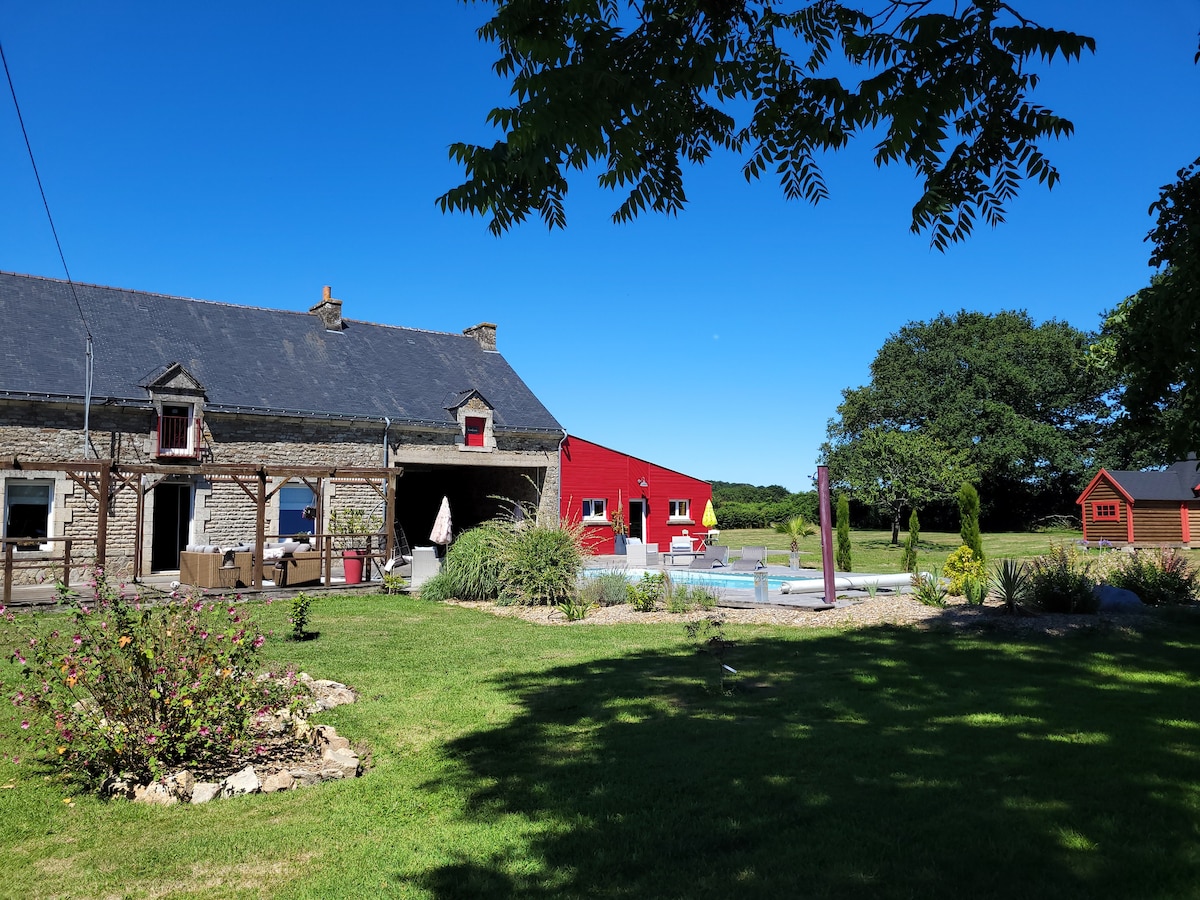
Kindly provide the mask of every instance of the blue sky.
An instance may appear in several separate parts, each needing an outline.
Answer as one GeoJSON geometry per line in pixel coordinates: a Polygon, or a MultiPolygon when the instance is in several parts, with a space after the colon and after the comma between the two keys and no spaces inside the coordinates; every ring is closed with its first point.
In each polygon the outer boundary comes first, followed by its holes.
{"type": "MultiPolygon", "coordinates": [[[[648,216],[618,227],[608,217],[622,199],[577,176],[568,198],[569,229],[551,234],[534,221],[499,239],[488,234],[483,219],[440,214],[433,199],[462,178],[445,151],[455,139],[489,143],[486,110],[506,102],[506,87],[490,72],[496,51],[474,36],[489,7],[442,0],[418,3],[64,2],[0,6],[0,34],[71,273],[75,280],[270,308],[307,309],[329,283],[350,318],[452,332],[484,320],[497,322],[500,349],[569,432],[698,477],[808,489],[825,428],[845,388],[862,385],[881,342],[906,323],[957,310],[1026,309],[1038,321],[1057,317],[1085,330],[1097,327],[1101,312],[1148,283],[1147,206],[1178,170],[1200,154],[1200,68],[1192,64],[1200,24],[1200,0],[1038,0],[1017,5],[1042,23],[1096,36],[1098,53],[1077,63],[1052,65],[1034,99],[1076,122],[1075,137],[1046,147],[1063,180],[1052,192],[1033,184],[1010,206],[1008,223],[940,254],[907,228],[918,185],[908,169],[875,169],[867,141],[823,161],[832,196],[818,207],[784,201],[772,181],[745,184],[736,158],[722,157],[688,175],[689,208],[676,219],[648,216]]],[[[63,277],[10,100],[0,94],[0,270],[63,277]]]]}

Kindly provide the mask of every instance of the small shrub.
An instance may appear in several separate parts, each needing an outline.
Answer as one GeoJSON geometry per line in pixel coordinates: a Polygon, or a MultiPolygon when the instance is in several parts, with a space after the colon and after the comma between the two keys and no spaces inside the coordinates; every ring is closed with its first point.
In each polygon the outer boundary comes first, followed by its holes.
{"type": "Polygon", "coordinates": [[[913,596],[916,600],[924,605],[942,608],[947,605],[947,590],[935,575],[924,573],[914,573],[912,577],[913,596]]]}
{"type": "Polygon", "coordinates": [[[308,622],[311,606],[315,598],[302,591],[291,597],[291,614],[289,620],[292,626],[292,637],[296,640],[303,640],[306,635],[306,627],[308,622]]]}
{"type": "Polygon", "coordinates": [[[1093,592],[1094,582],[1089,574],[1088,560],[1080,559],[1077,550],[1059,545],[1055,547],[1047,554],[1032,560],[1028,596],[1030,601],[1044,611],[1052,613],[1095,613],[1099,602],[1093,592]]]}
{"type": "Polygon", "coordinates": [[[91,601],[84,602],[63,590],[59,600],[69,606],[69,614],[23,618],[17,625],[23,642],[12,658],[21,666],[27,688],[14,693],[13,702],[44,722],[49,758],[83,781],[95,783],[117,772],[141,781],[158,778],[175,765],[223,759],[245,747],[254,734],[257,718],[295,702],[295,682],[282,687],[256,681],[255,660],[265,638],[239,605],[188,598],[150,606],[111,588],[98,572],[91,601]]]}
{"type": "Polygon", "coordinates": [[[993,573],[992,584],[993,588],[1009,613],[1016,613],[1020,603],[1025,597],[1029,588],[1029,574],[1024,563],[1011,559],[1004,559],[997,564],[993,573]]]}
{"type": "Polygon", "coordinates": [[[387,595],[395,595],[403,593],[407,587],[407,582],[405,578],[401,576],[389,573],[385,573],[382,580],[383,584],[383,593],[387,595]]]}
{"type": "Polygon", "coordinates": [[[667,611],[672,613],[681,614],[688,613],[695,609],[711,610],[716,607],[716,596],[710,589],[699,585],[677,584],[669,591],[666,599],[667,611]]]}
{"type": "Polygon", "coordinates": [[[977,558],[970,547],[962,545],[950,555],[943,567],[943,576],[949,579],[949,594],[956,596],[961,596],[965,594],[965,587],[968,580],[980,583],[985,583],[987,576],[986,568],[983,561],[977,558]]]}
{"type": "Polygon", "coordinates": [[[455,589],[455,581],[451,575],[443,571],[422,583],[419,588],[419,599],[435,602],[443,602],[447,600],[454,599],[458,596],[455,589]]]}
{"type": "Polygon", "coordinates": [[[451,580],[451,596],[464,601],[483,601],[497,599],[501,590],[501,571],[512,536],[511,530],[497,523],[487,523],[460,534],[447,551],[441,572],[451,580]]]}
{"type": "Polygon", "coordinates": [[[1193,602],[1197,596],[1199,574],[1179,552],[1171,549],[1147,551],[1139,549],[1124,558],[1117,568],[1108,575],[1108,582],[1117,587],[1132,591],[1147,605],[1154,606],[1183,604],[1193,602]]]}
{"type": "Polygon", "coordinates": [[[558,611],[565,617],[567,621],[579,621],[584,619],[594,606],[584,598],[576,596],[568,599],[562,602],[558,605],[558,611]]]}
{"type": "Polygon", "coordinates": [[[585,579],[583,583],[588,589],[588,599],[600,606],[611,606],[625,604],[628,600],[627,588],[629,583],[627,576],[623,572],[617,571],[605,571],[585,579]]]}
{"type": "Polygon", "coordinates": [[[637,612],[653,612],[663,598],[667,588],[666,577],[663,573],[654,573],[646,572],[638,583],[628,585],[627,589],[628,601],[637,612]]]}
{"type": "Polygon", "coordinates": [[[963,595],[966,599],[968,605],[982,605],[986,599],[987,593],[987,581],[984,579],[977,579],[969,576],[964,582],[963,595]]]}
{"type": "Polygon", "coordinates": [[[583,559],[581,540],[582,528],[529,526],[512,530],[511,539],[506,542],[504,556],[500,571],[500,590],[503,595],[522,605],[560,604],[574,595],[583,559]]]}

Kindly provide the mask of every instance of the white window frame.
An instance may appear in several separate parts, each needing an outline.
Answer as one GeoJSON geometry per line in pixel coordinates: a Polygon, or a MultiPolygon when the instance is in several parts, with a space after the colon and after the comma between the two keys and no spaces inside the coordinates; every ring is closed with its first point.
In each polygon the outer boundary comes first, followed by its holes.
{"type": "Polygon", "coordinates": [[[687,499],[673,499],[668,501],[668,522],[674,524],[695,524],[690,515],[691,507],[691,502],[687,499]]]}
{"type": "Polygon", "coordinates": [[[607,511],[607,503],[606,499],[600,498],[590,498],[582,500],[583,522],[590,524],[608,524],[607,511]],[[596,511],[598,507],[599,512],[596,511]]]}
{"type": "Polygon", "coordinates": [[[182,401],[164,401],[158,412],[159,419],[157,424],[155,437],[156,445],[156,456],[160,458],[194,458],[198,455],[197,438],[197,426],[198,416],[196,404],[182,401]],[[187,421],[185,433],[186,437],[186,446],[181,448],[163,448],[162,443],[162,435],[163,421],[168,408],[185,409],[187,421]]]}
{"type": "MultiPolygon", "coordinates": [[[[8,530],[11,502],[10,488],[16,486],[25,486],[44,487],[48,494],[48,500],[46,516],[46,538],[54,537],[55,482],[50,479],[10,478],[5,478],[3,494],[3,519],[4,537],[24,537],[28,535],[9,535],[8,530]]],[[[27,548],[14,548],[17,552],[43,552],[52,550],[52,542],[39,543],[38,551],[27,548]]]]}

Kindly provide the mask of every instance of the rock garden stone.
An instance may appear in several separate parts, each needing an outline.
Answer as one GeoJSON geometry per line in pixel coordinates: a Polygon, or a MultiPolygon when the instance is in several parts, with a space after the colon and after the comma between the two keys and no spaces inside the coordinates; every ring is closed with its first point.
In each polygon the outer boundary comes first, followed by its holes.
{"type": "Polygon", "coordinates": [[[307,714],[356,701],[356,694],[345,685],[329,680],[315,680],[303,672],[297,678],[313,695],[313,702],[296,715],[286,710],[269,720],[258,723],[262,733],[252,758],[241,759],[242,768],[234,773],[199,764],[194,770],[180,770],[148,785],[138,785],[124,777],[110,778],[101,789],[104,795],[115,798],[122,797],[154,805],[195,804],[252,793],[273,793],[318,785],[324,781],[356,777],[362,773],[363,763],[349,741],[329,725],[311,726],[306,720],[307,714]]]}

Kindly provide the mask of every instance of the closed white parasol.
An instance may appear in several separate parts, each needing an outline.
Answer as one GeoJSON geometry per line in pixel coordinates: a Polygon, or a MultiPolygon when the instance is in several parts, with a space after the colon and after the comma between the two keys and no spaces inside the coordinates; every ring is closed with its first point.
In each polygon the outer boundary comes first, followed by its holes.
{"type": "Polygon", "coordinates": [[[447,496],[443,498],[430,535],[430,539],[434,544],[447,545],[452,541],[452,527],[450,507],[447,496]]]}

